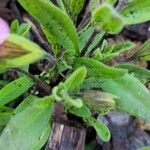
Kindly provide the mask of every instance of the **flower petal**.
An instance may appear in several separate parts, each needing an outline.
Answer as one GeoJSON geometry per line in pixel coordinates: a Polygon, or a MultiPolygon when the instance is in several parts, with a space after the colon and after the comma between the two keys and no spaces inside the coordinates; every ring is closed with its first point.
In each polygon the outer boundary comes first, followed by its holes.
{"type": "Polygon", "coordinates": [[[1,17],[0,19],[0,44],[2,44],[6,39],[9,34],[10,30],[8,25],[1,17]]]}

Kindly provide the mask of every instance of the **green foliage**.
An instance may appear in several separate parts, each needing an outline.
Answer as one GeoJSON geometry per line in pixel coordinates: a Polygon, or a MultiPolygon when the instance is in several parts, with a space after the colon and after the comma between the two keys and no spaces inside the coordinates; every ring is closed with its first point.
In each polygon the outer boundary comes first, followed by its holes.
{"type": "Polygon", "coordinates": [[[100,62],[90,58],[79,58],[75,60],[75,66],[76,68],[81,66],[85,66],[87,69],[87,75],[90,76],[105,78],[117,78],[122,76],[126,74],[127,72],[127,71],[123,69],[119,69],[107,66],[104,64],[100,62]]]}
{"type": "Polygon", "coordinates": [[[116,0],[107,0],[105,1],[113,5],[118,1],[116,0]]]}
{"type": "Polygon", "coordinates": [[[140,148],[137,150],[150,150],[150,147],[148,146],[140,148]]]}
{"type": "Polygon", "coordinates": [[[8,107],[6,107],[4,106],[0,108],[0,132],[1,132],[8,122],[13,112],[13,109],[8,107]]]}
{"type": "Polygon", "coordinates": [[[6,41],[2,44],[1,48],[0,61],[0,72],[2,72],[10,68],[14,67],[18,67],[23,66],[27,64],[29,64],[36,61],[36,60],[40,59],[46,55],[48,55],[47,53],[42,50],[39,46],[23,37],[15,34],[10,34],[6,41]]]}
{"type": "Polygon", "coordinates": [[[150,20],[150,13],[148,13],[150,10],[150,1],[148,0],[140,1],[142,0],[133,0],[124,7],[123,8],[120,12],[124,19],[123,19],[125,24],[128,25],[132,24],[136,24],[148,21],[150,20]]]}
{"type": "Polygon", "coordinates": [[[91,116],[92,114],[89,108],[84,104],[83,105],[83,106],[78,108],[74,107],[69,110],[69,112],[79,117],[86,118],[92,117],[91,116]]]}
{"type": "Polygon", "coordinates": [[[8,103],[17,98],[29,89],[34,83],[30,78],[26,77],[22,77],[10,83],[3,87],[0,91],[0,107],[1,107],[8,103]]]}
{"type": "Polygon", "coordinates": [[[69,3],[70,7],[70,12],[73,16],[77,16],[80,12],[84,4],[85,0],[70,0],[70,5],[69,3]]]}
{"type": "Polygon", "coordinates": [[[150,60],[150,39],[148,39],[141,47],[137,53],[138,54],[136,54],[138,59],[141,60],[148,60],[146,61],[150,60]]]}
{"type": "Polygon", "coordinates": [[[80,50],[82,50],[89,38],[90,36],[91,38],[91,34],[92,35],[94,31],[94,27],[90,26],[91,27],[88,27],[79,33],[79,46],[80,50]]]}
{"type": "Polygon", "coordinates": [[[92,18],[95,23],[100,27],[100,29],[112,34],[115,34],[121,31],[122,30],[124,25],[122,17],[121,17],[117,11],[115,11],[115,9],[110,5],[106,3],[105,5],[105,3],[103,4],[92,13],[92,18]]]}
{"type": "Polygon", "coordinates": [[[75,89],[78,88],[81,83],[82,83],[86,76],[86,68],[85,67],[81,67],[77,69],[72,73],[71,77],[70,75],[69,77],[64,83],[69,92],[74,92],[75,89]]]}
{"type": "Polygon", "coordinates": [[[78,38],[77,33],[73,24],[69,17],[63,12],[58,8],[55,6],[50,2],[45,1],[41,0],[32,0],[32,4],[30,0],[18,0],[19,3],[33,16],[39,21],[42,26],[44,32],[46,36],[50,43],[54,41],[61,45],[65,48],[68,49],[72,49],[78,51],[78,38]]]}
{"type": "Polygon", "coordinates": [[[90,119],[86,119],[86,120],[90,125],[94,127],[98,135],[102,140],[106,142],[110,140],[110,132],[107,126],[99,120],[99,121],[93,118],[88,118],[90,119]]]}
{"type": "Polygon", "coordinates": [[[150,117],[149,119],[150,111],[150,94],[148,90],[137,78],[131,75],[126,74],[126,75],[120,78],[116,79],[110,79],[102,80],[101,84],[100,85],[104,91],[111,93],[119,97],[116,100],[116,106],[119,110],[127,112],[134,116],[135,116],[144,120],[145,121],[150,122],[150,117]]]}
{"type": "MultiPolygon", "coordinates": [[[[85,0],[57,0],[57,7],[50,0],[18,0],[19,4],[39,22],[53,52],[51,55],[47,53],[34,43],[29,40],[31,24],[25,23],[20,23],[15,19],[11,24],[11,32],[7,39],[0,45],[0,73],[4,73],[0,77],[0,142],[0,149],[14,150],[18,149],[29,150],[34,150],[41,149],[47,141],[51,131],[51,117],[54,105],[57,102],[61,103],[65,109],[65,113],[70,113],[82,119],[86,124],[94,127],[99,137],[106,142],[110,139],[110,132],[108,128],[103,122],[97,120],[92,116],[99,115],[104,115],[113,110],[123,111],[128,113],[145,121],[150,122],[150,93],[144,84],[150,81],[150,71],[138,66],[123,63],[130,60],[150,60],[150,44],[149,40],[145,42],[139,50],[130,57],[122,61],[120,65],[113,66],[113,58],[117,56],[124,51],[129,50],[135,47],[134,42],[126,41],[110,44],[107,41],[107,35],[119,33],[123,29],[124,25],[134,24],[144,22],[150,20],[149,9],[150,4],[149,0],[142,1],[138,0],[134,0],[127,4],[122,8],[116,10],[113,5],[117,5],[116,0],[93,0],[88,3],[85,0]],[[34,62],[45,57],[48,64],[40,74],[31,75],[27,68],[25,73],[28,77],[20,75],[15,67],[25,67],[34,62]],[[10,83],[10,81],[4,71],[14,67],[15,77],[20,77],[10,83]],[[17,102],[17,106],[10,102],[18,98],[22,101],[17,102]],[[80,11],[85,9],[87,16],[81,16],[80,11]],[[85,1],[88,7],[83,9],[85,1]],[[34,89],[27,90],[35,84],[34,89]],[[50,93],[47,97],[43,91],[50,93]],[[39,96],[34,96],[30,93],[33,93],[39,96]]],[[[46,64],[39,62],[37,66],[41,65],[46,64]]]]}
{"type": "Polygon", "coordinates": [[[11,118],[6,126],[3,131],[0,137],[0,146],[2,149],[13,150],[20,149],[20,145],[22,150],[38,148],[39,149],[44,145],[43,141],[45,142],[41,136],[43,137],[43,131],[44,133],[46,129],[47,131],[47,125],[49,124],[49,120],[52,112],[53,106],[53,101],[51,97],[47,97],[39,99],[34,97],[32,101],[20,112],[16,112],[19,107],[15,110],[11,118]]]}
{"type": "Polygon", "coordinates": [[[135,47],[135,44],[129,41],[122,42],[111,45],[105,40],[104,40],[102,44],[101,48],[99,48],[94,51],[93,52],[92,57],[93,55],[93,59],[101,61],[104,61],[102,62],[110,60],[114,57],[119,56],[119,54],[127,50],[129,50],[135,47]]]}
{"type": "Polygon", "coordinates": [[[135,44],[133,42],[129,41],[123,41],[125,42],[121,42],[113,45],[111,51],[112,53],[119,52],[125,52],[123,51],[129,50],[135,47],[135,44]]]}
{"type": "Polygon", "coordinates": [[[137,66],[133,64],[121,64],[116,66],[119,68],[127,69],[130,74],[133,75],[138,78],[141,82],[145,84],[146,83],[149,81],[150,81],[150,71],[149,70],[139,66],[137,66]]]}
{"type": "Polygon", "coordinates": [[[19,21],[18,20],[14,20],[11,24],[11,33],[17,34],[22,36],[27,37],[29,33],[29,31],[32,25],[29,23],[23,23],[20,25],[19,26],[19,21]]]}

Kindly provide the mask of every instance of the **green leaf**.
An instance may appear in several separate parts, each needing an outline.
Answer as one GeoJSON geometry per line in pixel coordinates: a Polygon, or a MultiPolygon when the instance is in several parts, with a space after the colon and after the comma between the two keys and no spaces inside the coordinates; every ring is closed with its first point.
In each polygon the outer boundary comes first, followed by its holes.
{"type": "Polygon", "coordinates": [[[97,89],[98,89],[102,88],[100,86],[101,82],[101,78],[97,77],[90,77],[86,79],[85,79],[83,83],[82,83],[80,87],[83,91],[84,90],[97,89]]]}
{"type": "Polygon", "coordinates": [[[113,5],[118,1],[116,0],[106,0],[106,2],[111,3],[109,4],[113,5]]]}
{"type": "Polygon", "coordinates": [[[79,33],[79,44],[80,50],[82,50],[86,43],[93,33],[94,31],[94,27],[90,26],[86,28],[79,33]]]}
{"type": "Polygon", "coordinates": [[[47,141],[50,135],[51,129],[50,123],[49,125],[48,123],[46,127],[44,127],[43,131],[37,140],[33,145],[31,149],[32,150],[38,150],[42,149],[43,146],[47,141]]]}
{"type": "Polygon", "coordinates": [[[15,34],[10,34],[6,41],[1,45],[0,52],[1,50],[0,57],[0,72],[4,71],[9,68],[23,66],[27,64],[29,64],[36,61],[36,60],[40,59],[46,55],[46,51],[45,53],[39,46],[23,37],[15,34]]]}
{"type": "Polygon", "coordinates": [[[63,104],[66,109],[70,109],[71,107],[75,107],[79,108],[83,106],[82,99],[80,98],[75,98],[75,99],[71,97],[68,93],[68,89],[69,90],[64,83],[59,83],[59,85],[54,87],[52,91],[52,94],[54,98],[58,101],[63,103],[63,104]]]}
{"type": "Polygon", "coordinates": [[[98,33],[93,40],[88,48],[88,49],[85,55],[88,55],[93,49],[94,51],[95,45],[96,47],[98,43],[99,44],[102,40],[105,34],[106,33],[102,31],[98,33]]]}
{"type": "Polygon", "coordinates": [[[150,146],[146,146],[138,149],[136,150],[150,150],[150,146]]]}
{"type": "MultiPolygon", "coordinates": [[[[34,99],[34,101],[29,104],[25,109],[18,113],[14,113],[10,120],[4,129],[0,137],[0,149],[14,150],[22,148],[21,149],[23,150],[32,149],[37,146],[38,142],[40,139],[38,138],[41,138],[42,134],[49,123],[50,117],[52,113],[53,107],[53,101],[52,97],[43,97],[45,98],[40,98],[34,99]]],[[[40,149],[42,145],[40,145],[40,149]]],[[[42,144],[44,144],[43,141],[42,144]]]]}
{"type": "Polygon", "coordinates": [[[123,19],[125,24],[128,25],[132,24],[136,24],[148,21],[150,20],[150,13],[147,12],[150,12],[150,1],[148,0],[143,0],[145,1],[139,0],[133,0],[124,7],[123,8],[120,12],[124,19],[123,19]]]}
{"type": "Polygon", "coordinates": [[[149,70],[139,66],[132,64],[121,64],[117,65],[117,68],[120,68],[127,69],[129,73],[133,75],[139,79],[142,83],[146,83],[146,82],[150,81],[150,71],[149,70]]]}
{"type": "Polygon", "coordinates": [[[64,83],[67,88],[67,89],[69,92],[73,92],[75,89],[79,87],[79,86],[84,80],[86,76],[86,68],[85,67],[81,67],[77,69],[68,77],[68,78],[64,83]]]}
{"type": "Polygon", "coordinates": [[[85,0],[70,0],[70,9],[71,13],[73,16],[77,16],[79,14],[83,7],[85,0]]]}
{"type": "Polygon", "coordinates": [[[31,0],[18,0],[19,3],[33,16],[39,21],[42,26],[44,32],[50,43],[51,43],[51,40],[54,40],[65,48],[68,49],[74,49],[78,51],[78,45],[79,47],[78,40],[78,36],[75,28],[72,22],[65,12],[64,12],[57,7],[52,4],[52,2],[45,1],[41,0],[35,0],[29,1],[31,0]]]}
{"type": "Polygon", "coordinates": [[[90,6],[89,4],[90,8],[89,6],[91,12],[92,12],[96,9],[99,8],[100,4],[101,6],[103,2],[103,0],[94,0],[90,1],[90,6]]]}
{"type": "Polygon", "coordinates": [[[105,31],[111,34],[115,34],[120,32],[123,28],[124,24],[122,18],[116,10],[110,5],[106,3],[103,4],[92,13],[92,19],[96,24],[97,25],[99,26],[101,30],[105,31]]]}
{"type": "MultiPolygon", "coordinates": [[[[47,124],[45,128],[44,126],[44,129],[41,134],[37,140],[33,145],[31,149],[34,150],[40,149],[46,142],[49,136],[51,129],[51,128],[50,124],[47,124]]],[[[28,96],[27,98],[23,100],[23,101],[19,106],[19,108],[18,106],[16,110],[15,108],[14,114],[20,113],[22,111],[32,103],[33,103],[34,100],[38,98],[35,96],[28,96]]]]}
{"type": "Polygon", "coordinates": [[[29,96],[22,101],[17,108],[17,109],[14,110],[15,115],[16,114],[21,112],[29,105],[36,99],[37,99],[37,97],[32,95],[29,96]]]}
{"type": "Polygon", "coordinates": [[[17,34],[25,37],[27,36],[32,25],[31,23],[23,23],[20,25],[19,26],[19,21],[18,20],[14,20],[11,24],[11,33],[17,34]]]}
{"type": "Polygon", "coordinates": [[[136,54],[138,59],[141,60],[145,60],[146,61],[150,60],[150,39],[149,39],[143,44],[142,45],[137,53],[134,54],[136,54]]]}
{"type": "Polygon", "coordinates": [[[11,26],[11,33],[17,33],[18,30],[20,26],[19,27],[19,22],[16,18],[11,24],[10,28],[11,26]]]}
{"type": "Polygon", "coordinates": [[[32,85],[33,87],[34,82],[32,81],[33,80],[27,77],[22,77],[8,84],[0,90],[0,107],[17,98],[22,94],[28,90],[32,85]]]}
{"type": "Polygon", "coordinates": [[[139,118],[143,119],[145,121],[150,122],[150,94],[148,90],[138,79],[131,75],[127,74],[126,75],[120,78],[116,79],[110,79],[102,80],[101,84],[100,85],[104,91],[111,93],[119,97],[116,100],[116,107],[120,110],[127,112],[132,115],[139,118]]]}
{"type": "Polygon", "coordinates": [[[123,41],[125,42],[121,42],[113,45],[112,48],[112,52],[114,53],[119,52],[123,52],[127,50],[129,50],[135,47],[135,44],[133,42],[129,41],[123,41]]]}
{"type": "Polygon", "coordinates": [[[83,106],[79,108],[75,107],[74,107],[70,109],[69,108],[69,112],[79,117],[86,118],[92,117],[90,116],[92,115],[90,109],[85,105],[83,105],[83,106]]]}
{"type": "Polygon", "coordinates": [[[6,107],[4,106],[0,108],[0,132],[1,132],[8,122],[13,112],[13,109],[8,107],[6,107]]]}
{"type": "Polygon", "coordinates": [[[117,78],[122,76],[126,74],[127,72],[127,71],[123,69],[119,69],[107,66],[100,62],[96,60],[89,58],[79,58],[75,60],[74,65],[75,63],[75,68],[78,68],[80,66],[85,66],[87,70],[87,75],[90,76],[98,77],[107,78],[117,78]]]}
{"type": "Polygon", "coordinates": [[[92,118],[87,119],[87,121],[90,125],[94,127],[98,135],[102,140],[106,142],[110,140],[110,132],[107,126],[99,120],[95,120],[97,119],[90,117],[92,118]]]}

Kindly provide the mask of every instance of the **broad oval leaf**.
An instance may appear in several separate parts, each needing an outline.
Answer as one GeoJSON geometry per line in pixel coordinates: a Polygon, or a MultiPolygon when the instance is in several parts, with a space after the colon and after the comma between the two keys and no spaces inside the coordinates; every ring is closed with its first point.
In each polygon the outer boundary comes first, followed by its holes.
{"type": "Polygon", "coordinates": [[[106,91],[115,95],[118,96],[118,99],[116,99],[116,107],[121,110],[127,112],[132,115],[139,118],[143,119],[145,121],[150,122],[150,92],[146,88],[138,79],[131,75],[127,74],[126,75],[120,78],[116,79],[110,79],[102,80],[101,84],[100,85],[104,91],[106,91]]]}
{"type": "Polygon", "coordinates": [[[28,77],[24,76],[26,77],[22,77],[14,81],[13,81],[5,86],[0,90],[0,107],[6,104],[11,101],[16,99],[17,98],[22,94],[28,90],[31,86],[33,86],[34,83],[33,80],[28,77]]]}
{"type": "Polygon", "coordinates": [[[39,46],[25,38],[21,36],[14,34],[10,34],[6,41],[1,45],[0,50],[0,72],[1,72],[9,68],[21,66],[32,63],[33,62],[37,60],[42,58],[45,54],[46,56],[46,52],[39,47],[39,46]]]}
{"type": "Polygon", "coordinates": [[[72,22],[65,12],[64,12],[52,4],[52,2],[50,2],[42,0],[31,0],[33,1],[27,0],[18,0],[19,3],[34,17],[39,21],[42,26],[43,30],[49,41],[51,43],[53,39],[62,46],[67,49],[74,49],[78,51],[78,45],[79,47],[78,40],[78,36],[75,28],[72,22]]]}
{"type": "Polygon", "coordinates": [[[124,7],[123,8],[120,12],[124,19],[125,24],[129,25],[132,24],[136,24],[148,21],[150,20],[150,13],[147,12],[150,12],[150,0],[143,0],[145,1],[139,0],[133,0],[130,2],[124,7]]]}
{"type": "Polygon", "coordinates": [[[90,76],[98,77],[107,78],[117,78],[122,76],[126,74],[127,72],[126,70],[122,69],[115,68],[107,66],[104,64],[96,60],[89,58],[80,58],[76,59],[74,63],[76,68],[80,66],[85,66],[87,70],[87,75],[90,76]]]}
{"type": "Polygon", "coordinates": [[[85,67],[81,67],[77,69],[68,77],[68,78],[64,83],[67,88],[67,91],[71,92],[75,90],[75,89],[79,87],[79,86],[84,80],[86,76],[86,68],[85,67]]]}
{"type": "Polygon", "coordinates": [[[110,140],[110,132],[108,128],[104,123],[99,120],[95,120],[97,119],[90,117],[92,118],[88,118],[87,120],[90,125],[94,127],[98,135],[102,140],[106,142],[110,140]]]}
{"type": "Polygon", "coordinates": [[[4,129],[0,137],[0,149],[15,150],[22,148],[20,149],[24,150],[27,150],[35,148],[37,145],[38,140],[41,140],[38,138],[41,138],[42,134],[49,123],[50,117],[52,113],[53,107],[53,101],[52,97],[46,97],[42,98],[37,98],[35,99],[20,112],[18,113],[14,113],[10,120],[4,129]]]}
{"type": "Polygon", "coordinates": [[[123,28],[124,25],[123,20],[122,18],[116,10],[110,5],[106,3],[103,4],[93,12],[92,17],[93,20],[100,28],[101,29],[109,33],[114,34],[120,32],[123,28]]]}

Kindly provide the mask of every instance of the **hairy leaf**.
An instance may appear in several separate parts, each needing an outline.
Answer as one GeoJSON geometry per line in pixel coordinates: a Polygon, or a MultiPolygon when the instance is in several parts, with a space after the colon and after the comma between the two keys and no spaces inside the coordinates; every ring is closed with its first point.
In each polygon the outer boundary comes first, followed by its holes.
{"type": "Polygon", "coordinates": [[[96,60],[89,58],[80,58],[76,59],[74,63],[76,68],[80,66],[85,66],[87,70],[87,75],[90,76],[98,77],[107,78],[117,78],[122,76],[126,74],[127,72],[126,70],[122,69],[115,68],[107,66],[100,62],[96,60]]]}
{"type": "MultiPolygon", "coordinates": [[[[38,138],[41,138],[42,134],[47,126],[49,122],[50,117],[52,113],[53,105],[53,101],[51,97],[43,97],[45,98],[40,98],[34,99],[34,101],[29,104],[25,109],[18,113],[14,113],[10,120],[3,131],[0,137],[0,148],[2,149],[13,150],[20,149],[20,145],[22,150],[33,149],[37,143],[40,139],[38,138]]],[[[42,144],[40,147],[41,148],[42,144]]]]}
{"type": "Polygon", "coordinates": [[[58,101],[62,102],[65,108],[68,109],[72,108],[73,107],[79,108],[83,106],[83,104],[81,98],[72,98],[68,93],[69,89],[67,87],[64,83],[60,83],[59,85],[53,88],[52,94],[54,98],[58,101]]]}
{"type": "Polygon", "coordinates": [[[123,52],[127,50],[129,50],[135,47],[135,44],[133,42],[127,41],[123,41],[125,42],[121,42],[113,45],[112,50],[113,53],[118,52],[123,52]]]}
{"type": "Polygon", "coordinates": [[[101,82],[101,78],[95,77],[90,77],[86,79],[85,79],[83,83],[81,84],[80,88],[84,90],[96,89],[100,89],[101,87],[100,86],[101,82]]]}
{"type": "Polygon", "coordinates": [[[150,122],[150,92],[146,88],[138,79],[131,75],[127,74],[126,75],[120,78],[116,79],[110,79],[102,80],[101,84],[100,85],[103,89],[105,91],[113,94],[119,97],[116,100],[116,107],[121,110],[127,112],[132,115],[142,119],[145,121],[150,122]]]}
{"type": "Polygon", "coordinates": [[[32,81],[33,80],[27,77],[22,77],[8,84],[0,90],[0,107],[17,98],[22,94],[28,90],[32,85],[33,87],[34,82],[32,81]]]}
{"type": "Polygon", "coordinates": [[[150,0],[143,0],[145,1],[139,0],[133,0],[124,7],[123,8],[120,12],[124,19],[125,24],[129,25],[132,24],[136,24],[148,21],[150,20],[150,13],[147,12],[150,12],[150,0]]]}
{"type": "Polygon", "coordinates": [[[101,42],[105,34],[105,32],[102,31],[97,34],[91,43],[90,46],[88,48],[87,52],[86,53],[86,55],[89,54],[91,51],[94,50],[95,46],[99,46],[100,44],[99,43],[101,42]],[[99,44],[99,45],[98,44],[99,44]]]}
{"type": "Polygon", "coordinates": [[[32,63],[33,62],[37,60],[42,58],[45,54],[46,56],[46,51],[45,53],[39,46],[23,37],[15,34],[10,34],[6,41],[1,45],[0,50],[0,72],[4,71],[9,68],[21,66],[32,63]]]}
{"type": "Polygon", "coordinates": [[[68,78],[64,83],[67,88],[68,91],[71,92],[75,90],[75,89],[79,87],[79,86],[84,80],[86,76],[86,68],[85,67],[81,67],[77,69],[76,69],[68,78]]]}
{"type": "Polygon", "coordinates": [[[0,132],[1,132],[8,122],[13,112],[13,109],[8,107],[6,107],[4,106],[0,108],[0,132]]]}
{"type": "Polygon", "coordinates": [[[83,7],[85,0],[70,0],[70,9],[71,13],[73,16],[77,16],[79,14],[83,7]]]}
{"type": "Polygon", "coordinates": [[[100,28],[101,29],[109,33],[114,34],[120,32],[123,28],[124,24],[122,18],[116,10],[110,5],[106,3],[103,4],[93,12],[92,17],[93,20],[100,28]]]}
{"type": "Polygon", "coordinates": [[[85,105],[81,106],[83,107],[78,108],[74,107],[70,109],[69,108],[69,112],[79,117],[86,118],[92,117],[90,116],[92,115],[90,109],[85,105]]]}
{"type": "Polygon", "coordinates": [[[139,66],[132,64],[120,64],[116,66],[119,68],[127,69],[129,73],[133,75],[138,78],[141,82],[145,83],[149,81],[150,81],[150,71],[149,70],[139,66]]]}
{"type": "Polygon", "coordinates": [[[90,27],[92,26],[88,27],[83,30],[79,33],[79,44],[80,50],[82,50],[88,40],[91,36],[94,31],[94,27],[90,27]]]}
{"type": "Polygon", "coordinates": [[[52,2],[45,1],[41,0],[31,0],[33,1],[27,0],[18,0],[19,3],[33,16],[39,21],[42,26],[43,30],[49,41],[51,44],[51,40],[57,40],[55,41],[64,47],[64,48],[69,49],[74,49],[78,51],[78,36],[74,26],[72,22],[65,12],[64,12],[57,7],[52,4],[52,2]]]}
{"type": "Polygon", "coordinates": [[[110,132],[108,128],[104,123],[99,120],[97,120],[91,117],[92,118],[87,119],[87,121],[90,125],[94,127],[98,135],[102,140],[106,142],[110,140],[110,132]]]}
{"type": "Polygon", "coordinates": [[[143,60],[147,61],[150,60],[150,39],[149,39],[143,44],[142,45],[137,53],[137,57],[139,60],[143,60]]]}

